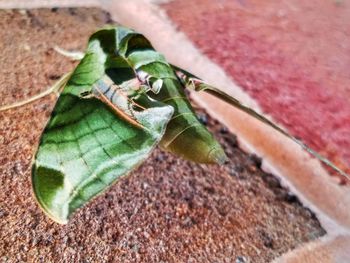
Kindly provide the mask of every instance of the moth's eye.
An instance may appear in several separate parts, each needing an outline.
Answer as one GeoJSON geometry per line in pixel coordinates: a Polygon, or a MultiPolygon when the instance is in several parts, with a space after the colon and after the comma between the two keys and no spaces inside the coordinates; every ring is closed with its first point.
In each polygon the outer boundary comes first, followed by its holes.
{"type": "Polygon", "coordinates": [[[146,83],[149,77],[149,74],[147,72],[140,70],[139,70],[135,73],[137,74],[137,78],[141,81],[140,82],[144,84],[145,83],[146,83]]]}

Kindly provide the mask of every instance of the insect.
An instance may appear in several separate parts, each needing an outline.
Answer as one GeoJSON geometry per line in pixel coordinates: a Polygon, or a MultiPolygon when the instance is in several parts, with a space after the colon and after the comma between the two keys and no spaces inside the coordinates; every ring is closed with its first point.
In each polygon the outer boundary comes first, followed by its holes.
{"type": "MultiPolygon", "coordinates": [[[[198,120],[192,107],[185,94],[186,89],[208,92],[260,120],[294,141],[321,161],[349,179],[347,175],[333,164],[263,116],[218,89],[209,85],[190,73],[168,63],[162,54],[157,52],[143,35],[124,27],[119,26],[102,28],[90,37],[86,53],[74,71],[64,76],[54,87],[40,95],[34,97],[23,103],[29,102],[55,91],[60,94],[50,119],[42,135],[32,168],[32,182],[35,195],[43,210],[54,220],[60,223],[66,223],[69,217],[80,207],[107,188],[119,178],[141,164],[158,144],[164,149],[184,158],[199,163],[225,163],[226,156],[222,148],[212,135],[198,120]]],[[[19,106],[23,104],[19,103],[13,106],[19,106]]]]}

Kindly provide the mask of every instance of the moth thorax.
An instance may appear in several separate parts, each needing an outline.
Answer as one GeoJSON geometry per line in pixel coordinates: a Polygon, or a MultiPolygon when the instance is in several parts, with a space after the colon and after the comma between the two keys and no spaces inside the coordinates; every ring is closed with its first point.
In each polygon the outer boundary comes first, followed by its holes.
{"type": "Polygon", "coordinates": [[[92,91],[94,96],[100,99],[106,100],[110,101],[113,105],[126,112],[130,112],[129,106],[128,97],[125,91],[119,86],[115,84],[114,83],[109,77],[104,77],[96,82],[93,87],[92,91]]]}
{"type": "Polygon", "coordinates": [[[141,85],[144,85],[148,87],[152,92],[156,94],[159,93],[159,92],[163,85],[163,79],[159,78],[157,78],[148,74],[147,72],[140,70],[138,71],[137,72],[137,77],[138,79],[141,83],[141,85]]]}

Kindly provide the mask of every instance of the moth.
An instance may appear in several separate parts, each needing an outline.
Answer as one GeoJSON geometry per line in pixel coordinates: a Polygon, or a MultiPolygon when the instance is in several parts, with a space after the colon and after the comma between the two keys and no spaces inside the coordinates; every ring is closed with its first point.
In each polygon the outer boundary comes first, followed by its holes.
{"type": "MultiPolygon", "coordinates": [[[[300,141],[266,118],[220,90],[207,84],[189,72],[168,63],[163,55],[157,52],[143,35],[123,26],[109,26],[96,32],[90,37],[85,55],[73,72],[66,75],[51,89],[30,99],[27,103],[53,92],[60,94],[54,109],[41,138],[32,166],[32,182],[35,195],[41,207],[56,222],[65,223],[75,211],[143,162],[157,145],[170,152],[185,159],[199,163],[213,163],[224,164],[227,158],[223,149],[208,130],[199,121],[185,93],[186,89],[206,92],[255,117],[289,138],[327,165],[348,178],[348,175],[300,141]]],[[[13,106],[19,106],[24,103],[19,103],[13,106]]]]}

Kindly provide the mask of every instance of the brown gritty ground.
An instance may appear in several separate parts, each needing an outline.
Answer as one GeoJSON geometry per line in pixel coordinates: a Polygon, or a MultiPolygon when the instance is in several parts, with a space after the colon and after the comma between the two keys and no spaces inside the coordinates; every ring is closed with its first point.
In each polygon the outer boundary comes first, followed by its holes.
{"type": "MultiPolygon", "coordinates": [[[[318,221],[309,210],[301,206],[296,197],[280,186],[276,178],[261,171],[259,159],[242,152],[238,147],[234,136],[203,112],[199,113],[201,120],[205,122],[224,146],[230,160],[226,165],[220,167],[216,165],[199,165],[179,159],[158,149],[152,155],[141,167],[112,187],[74,215],[68,225],[58,225],[45,216],[36,203],[32,194],[30,176],[30,163],[42,130],[49,117],[55,100],[54,96],[49,96],[34,103],[0,114],[0,258],[2,262],[267,262],[287,251],[325,234],[318,221]]],[[[99,26],[109,21],[108,15],[96,9],[55,9],[51,10],[13,11],[0,11],[0,26],[4,29],[0,33],[1,66],[0,71],[0,88],[1,106],[37,93],[53,83],[64,73],[72,69],[76,65],[53,50],[54,45],[67,49],[83,49],[90,34],[99,26]]]]}

